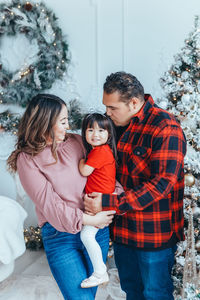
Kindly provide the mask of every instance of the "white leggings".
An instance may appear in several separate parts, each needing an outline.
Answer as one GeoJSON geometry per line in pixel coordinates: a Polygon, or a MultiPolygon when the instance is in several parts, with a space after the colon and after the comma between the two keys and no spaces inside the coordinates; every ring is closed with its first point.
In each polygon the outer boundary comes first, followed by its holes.
{"type": "Polygon", "coordinates": [[[103,261],[102,252],[100,247],[98,243],[95,238],[96,234],[97,233],[99,229],[93,226],[85,225],[82,229],[80,235],[81,240],[83,243],[87,251],[93,266],[94,272],[99,274],[103,274],[105,273],[107,269],[106,266],[103,261]]]}

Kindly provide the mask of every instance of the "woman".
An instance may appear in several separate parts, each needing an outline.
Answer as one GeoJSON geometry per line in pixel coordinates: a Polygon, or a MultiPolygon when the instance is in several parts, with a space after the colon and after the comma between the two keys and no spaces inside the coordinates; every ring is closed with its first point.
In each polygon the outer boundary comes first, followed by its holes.
{"type": "Polygon", "coordinates": [[[93,216],[85,214],[82,200],[84,187],[86,182],[86,178],[80,175],[78,168],[79,160],[84,157],[84,149],[79,135],[73,134],[65,134],[68,127],[68,119],[67,108],[65,102],[56,96],[47,94],[39,94],[32,99],[27,108],[21,120],[18,133],[18,140],[16,145],[16,149],[10,156],[8,160],[9,169],[14,172],[18,171],[21,182],[25,190],[35,204],[39,226],[42,227],[42,234],[44,246],[50,268],[55,279],[65,299],[72,300],[91,300],[95,298],[96,288],[82,289],[80,286],[82,280],[91,275],[93,271],[87,252],[80,239],[80,231],[83,225],[91,225],[102,229],[97,233],[97,238],[102,250],[104,262],[106,259],[109,243],[109,237],[108,226],[112,221],[113,215],[116,211],[108,211],[101,212],[93,216]]]}

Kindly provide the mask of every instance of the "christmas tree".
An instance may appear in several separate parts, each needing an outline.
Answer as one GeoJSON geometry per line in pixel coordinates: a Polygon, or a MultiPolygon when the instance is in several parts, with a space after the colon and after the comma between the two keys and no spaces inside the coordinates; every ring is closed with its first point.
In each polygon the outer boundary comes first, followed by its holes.
{"type": "Polygon", "coordinates": [[[176,116],[182,127],[186,136],[187,142],[187,154],[185,160],[185,184],[186,182],[184,204],[185,228],[186,240],[178,245],[178,249],[176,257],[176,264],[173,273],[176,297],[178,299],[189,299],[191,300],[200,299],[200,235],[200,20],[197,15],[195,18],[194,28],[185,41],[185,43],[179,54],[174,57],[174,62],[169,70],[163,76],[160,80],[164,95],[162,99],[158,99],[158,105],[168,110],[176,116]],[[189,267],[189,273],[187,272],[189,267]]]}

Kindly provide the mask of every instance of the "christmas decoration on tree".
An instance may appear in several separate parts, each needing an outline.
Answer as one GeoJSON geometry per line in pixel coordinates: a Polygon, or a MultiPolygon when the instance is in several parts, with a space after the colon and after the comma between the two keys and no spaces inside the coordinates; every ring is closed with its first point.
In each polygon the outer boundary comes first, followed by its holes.
{"type": "Polygon", "coordinates": [[[189,207],[189,215],[188,226],[186,242],[186,247],[185,262],[183,276],[183,287],[182,298],[184,299],[186,295],[186,292],[189,287],[190,286],[195,287],[197,283],[197,273],[196,264],[195,249],[194,230],[193,219],[193,215],[191,207],[189,207]]]}
{"type": "Polygon", "coordinates": [[[112,258],[114,254],[113,244],[111,240],[109,242],[108,258],[112,258]]]}
{"type": "Polygon", "coordinates": [[[5,69],[2,61],[0,59],[0,103],[14,103],[25,106],[33,96],[42,91],[50,88],[55,80],[62,78],[63,74],[66,70],[67,56],[68,46],[63,37],[61,29],[58,27],[55,15],[42,3],[38,3],[34,4],[30,2],[24,2],[17,0],[12,0],[12,4],[4,3],[0,4],[0,28],[1,38],[5,35],[10,35],[14,36],[18,34],[23,34],[35,48],[37,55],[36,62],[30,63],[24,59],[24,65],[18,70],[13,73],[5,69]]]}
{"type": "Polygon", "coordinates": [[[174,58],[174,62],[169,70],[165,72],[160,81],[163,91],[163,95],[162,99],[158,99],[158,105],[168,110],[176,116],[180,123],[186,136],[187,142],[187,153],[185,159],[185,195],[184,202],[185,232],[189,246],[187,245],[186,241],[179,243],[176,258],[176,264],[173,271],[176,299],[184,299],[180,296],[183,285],[185,299],[191,300],[200,299],[200,290],[195,283],[195,276],[194,266],[196,266],[196,271],[200,276],[200,186],[200,18],[196,15],[193,29],[186,40],[184,45],[178,54],[174,58]],[[193,221],[190,211],[190,207],[192,207],[193,215],[193,221]],[[192,250],[187,248],[192,245],[192,250]],[[189,280],[192,276],[194,281],[189,280]],[[194,231],[192,228],[194,225],[194,231]],[[191,265],[189,263],[193,261],[191,265]]]}
{"type": "Polygon", "coordinates": [[[40,227],[36,227],[30,226],[29,229],[24,229],[24,238],[25,240],[26,248],[30,250],[39,250],[43,248],[43,245],[41,231],[40,227]]]}

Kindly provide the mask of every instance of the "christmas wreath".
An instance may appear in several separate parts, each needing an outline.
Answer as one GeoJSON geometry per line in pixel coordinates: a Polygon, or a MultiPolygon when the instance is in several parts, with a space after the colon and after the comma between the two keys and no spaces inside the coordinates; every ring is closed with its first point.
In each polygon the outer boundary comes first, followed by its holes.
{"type": "Polygon", "coordinates": [[[0,58],[0,103],[8,103],[17,104],[24,107],[34,95],[46,89],[50,89],[54,81],[62,77],[66,69],[68,46],[66,42],[64,41],[61,30],[58,26],[56,16],[42,3],[22,2],[18,0],[13,0],[11,4],[6,3],[0,4],[0,35],[1,39],[5,35],[10,35],[23,34],[28,39],[30,43],[35,45],[38,50],[36,60],[32,63],[25,64],[18,70],[13,73],[6,70],[0,58]]]}

